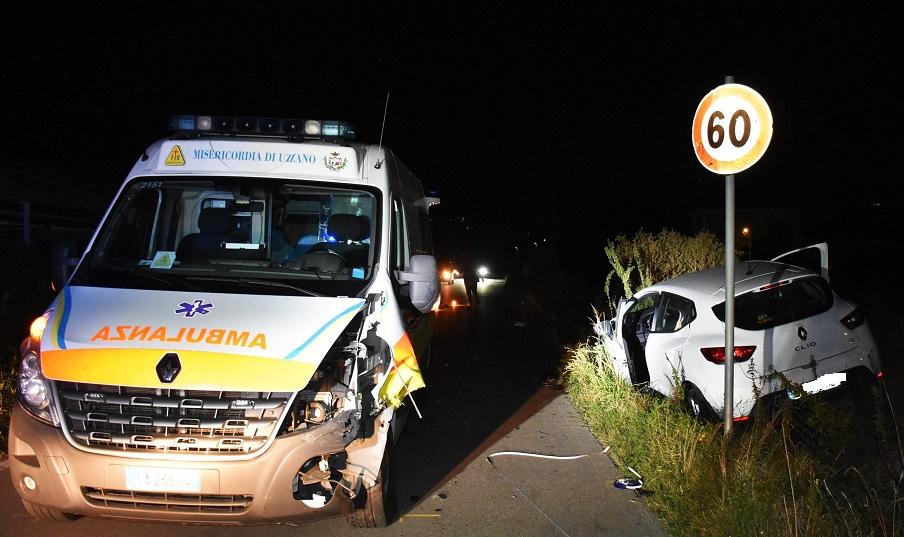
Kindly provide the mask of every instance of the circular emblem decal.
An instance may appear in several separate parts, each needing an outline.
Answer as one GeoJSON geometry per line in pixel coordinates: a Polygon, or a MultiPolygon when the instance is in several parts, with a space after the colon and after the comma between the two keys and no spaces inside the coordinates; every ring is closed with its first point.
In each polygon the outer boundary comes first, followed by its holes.
{"type": "Polygon", "coordinates": [[[334,151],[328,154],[328,156],[324,157],[324,163],[326,168],[332,171],[341,171],[346,167],[348,163],[348,158],[342,157],[339,153],[334,151]]]}

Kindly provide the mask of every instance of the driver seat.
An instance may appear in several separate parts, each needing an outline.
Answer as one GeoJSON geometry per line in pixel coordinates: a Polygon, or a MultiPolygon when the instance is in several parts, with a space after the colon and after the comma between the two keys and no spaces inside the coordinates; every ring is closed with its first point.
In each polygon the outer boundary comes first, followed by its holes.
{"type": "Polygon", "coordinates": [[[327,230],[330,236],[336,239],[336,243],[328,242],[316,243],[310,250],[308,255],[318,252],[332,252],[345,258],[350,267],[363,267],[367,265],[367,258],[369,247],[361,242],[370,237],[370,218],[364,215],[340,214],[335,214],[330,216],[327,222],[327,230]]]}
{"type": "Polygon", "coordinates": [[[229,233],[231,226],[231,216],[228,209],[208,207],[201,210],[198,220],[199,233],[194,233],[187,235],[181,240],[177,250],[176,258],[181,261],[188,262],[211,257],[221,250],[223,242],[230,242],[232,239],[229,233]]]}

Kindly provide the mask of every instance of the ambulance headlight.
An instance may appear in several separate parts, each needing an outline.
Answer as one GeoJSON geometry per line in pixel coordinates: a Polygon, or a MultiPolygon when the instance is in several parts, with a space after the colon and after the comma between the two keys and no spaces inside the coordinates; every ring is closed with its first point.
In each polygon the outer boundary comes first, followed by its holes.
{"type": "Polygon", "coordinates": [[[31,350],[24,355],[20,363],[18,378],[18,390],[20,402],[25,409],[36,418],[49,424],[58,425],[55,413],[52,409],[52,400],[50,382],[42,375],[39,355],[35,351],[31,350]]]}

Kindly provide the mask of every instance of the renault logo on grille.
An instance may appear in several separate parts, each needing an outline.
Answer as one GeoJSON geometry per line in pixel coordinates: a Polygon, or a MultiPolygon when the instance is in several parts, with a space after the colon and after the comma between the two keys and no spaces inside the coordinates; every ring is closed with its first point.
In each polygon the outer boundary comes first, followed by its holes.
{"type": "Polygon", "coordinates": [[[158,363],[156,367],[157,375],[161,382],[166,383],[172,383],[181,370],[181,363],[177,354],[175,353],[166,353],[158,363]]]}

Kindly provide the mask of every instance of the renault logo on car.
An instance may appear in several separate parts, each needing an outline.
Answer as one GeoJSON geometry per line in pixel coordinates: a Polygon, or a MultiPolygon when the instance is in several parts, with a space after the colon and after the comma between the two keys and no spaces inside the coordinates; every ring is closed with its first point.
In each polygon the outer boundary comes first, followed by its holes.
{"type": "Polygon", "coordinates": [[[177,354],[175,353],[167,353],[161,358],[156,367],[157,375],[161,382],[166,383],[172,383],[175,379],[181,370],[181,363],[177,354]]]}
{"type": "Polygon", "coordinates": [[[801,351],[807,349],[816,345],[815,341],[811,341],[807,342],[808,333],[804,327],[800,326],[797,332],[798,336],[802,342],[799,346],[795,347],[795,351],[801,351]]]}

